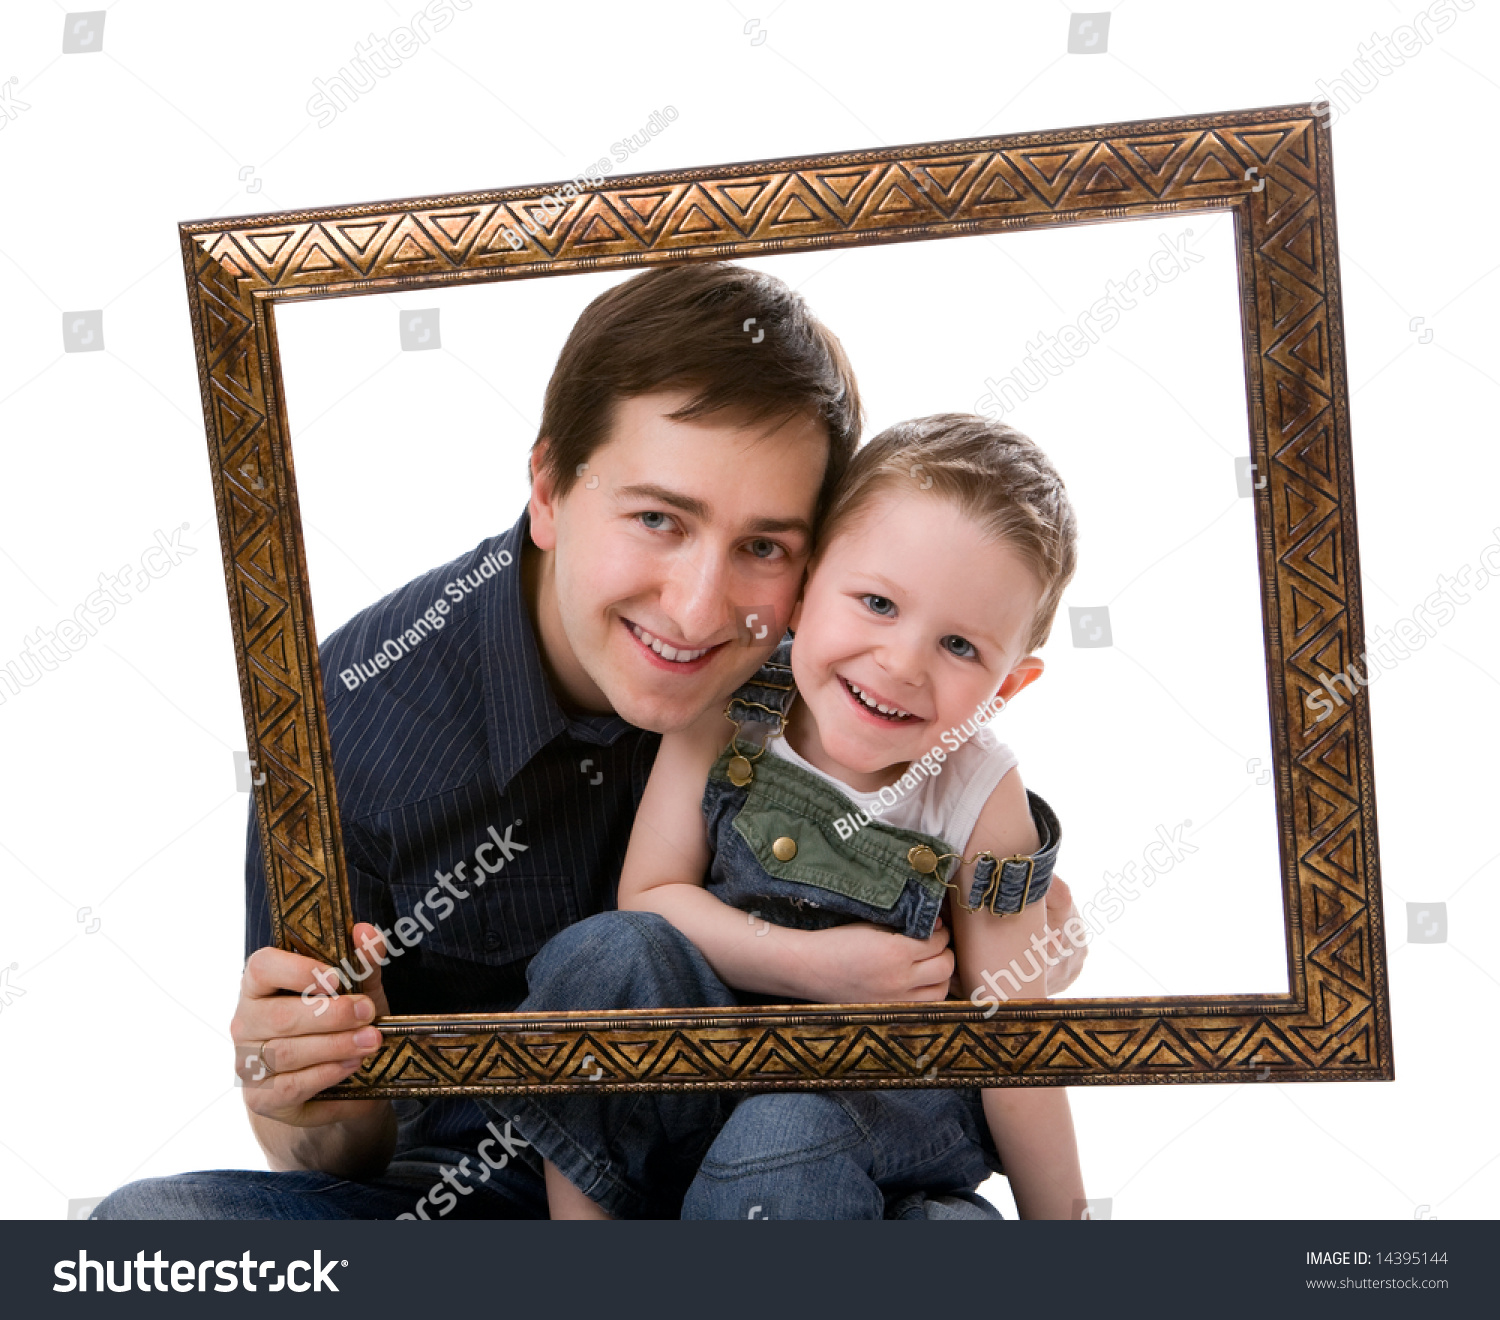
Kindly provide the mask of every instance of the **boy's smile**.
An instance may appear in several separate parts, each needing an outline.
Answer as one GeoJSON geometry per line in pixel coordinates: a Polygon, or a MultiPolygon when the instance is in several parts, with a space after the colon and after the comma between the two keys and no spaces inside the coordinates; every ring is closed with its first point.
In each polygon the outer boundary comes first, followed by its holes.
{"type": "Polygon", "coordinates": [[[872,792],[898,779],[908,763],[941,745],[942,732],[962,726],[997,695],[1008,699],[1041,674],[1042,660],[1022,653],[1043,589],[1014,547],[991,537],[944,499],[898,489],[880,494],[824,548],[793,616],[792,666],[802,709],[794,708],[789,736],[795,749],[811,763],[861,791],[872,792]]]}
{"type": "Polygon", "coordinates": [[[812,521],[828,455],[827,427],[809,417],[751,425],[729,414],[676,422],[667,415],[690,402],[688,392],[664,391],[625,399],[617,403],[609,438],[588,461],[590,476],[558,499],[537,457],[533,462],[532,539],[540,550],[532,592],[539,642],[558,696],[579,709],[614,712],[638,727],[666,732],[685,727],[750,676],[780,640],[810,553],[812,521]],[[744,607],[774,622],[759,645],[742,645],[735,615],[744,607]]]}
{"type": "Polygon", "coordinates": [[[854,702],[859,713],[869,718],[888,723],[899,723],[915,721],[919,718],[910,712],[905,711],[891,703],[884,703],[880,694],[857,685],[840,675],[840,680],[854,702]]]}

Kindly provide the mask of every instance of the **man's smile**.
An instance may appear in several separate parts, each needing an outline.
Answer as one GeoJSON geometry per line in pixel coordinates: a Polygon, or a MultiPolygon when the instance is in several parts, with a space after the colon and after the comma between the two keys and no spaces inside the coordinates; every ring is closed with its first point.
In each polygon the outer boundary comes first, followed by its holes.
{"type": "Polygon", "coordinates": [[[659,667],[678,673],[694,673],[704,668],[723,647],[726,643],[720,643],[707,647],[690,649],[667,642],[629,619],[622,618],[622,622],[642,653],[659,667]]]}

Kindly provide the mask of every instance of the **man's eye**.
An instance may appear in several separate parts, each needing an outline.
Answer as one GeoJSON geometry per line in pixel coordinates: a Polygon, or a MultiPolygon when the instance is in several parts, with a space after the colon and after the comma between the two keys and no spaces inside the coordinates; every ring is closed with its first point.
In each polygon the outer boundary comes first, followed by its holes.
{"type": "Polygon", "coordinates": [[[637,515],[642,525],[649,530],[665,530],[670,524],[670,517],[664,513],[659,511],[649,511],[637,515]]]}
{"type": "Polygon", "coordinates": [[[758,538],[747,543],[747,548],[753,557],[764,560],[773,560],[779,556],[784,557],[785,552],[782,546],[771,540],[758,538]]]}
{"type": "Polygon", "coordinates": [[[956,635],[948,635],[942,639],[941,644],[949,653],[961,658],[971,658],[977,655],[977,651],[967,639],[956,635]]]}
{"type": "Polygon", "coordinates": [[[883,617],[894,616],[896,608],[894,602],[882,596],[871,594],[865,594],[861,599],[872,612],[883,617]]]}

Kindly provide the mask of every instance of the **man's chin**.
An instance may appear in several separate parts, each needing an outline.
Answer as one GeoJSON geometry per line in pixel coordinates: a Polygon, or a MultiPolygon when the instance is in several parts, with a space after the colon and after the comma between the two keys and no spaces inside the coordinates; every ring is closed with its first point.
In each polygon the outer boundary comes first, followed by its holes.
{"type": "Polygon", "coordinates": [[[615,702],[616,713],[629,724],[648,731],[666,734],[678,732],[689,727],[710,708],[722,704],[716,696],[705,692],[706,699],[697,703],[690,703],[683,700],[653,700],[636,697],[615,702]]]}
{"type": "MultiPolygon", "coordinates": [[[[617,669],[603,689],[617,715],[636,727],[660,733],[677,732],[690,726],[710,709],[722,710],[732,694],[755,673],[763,659],[747,652],[745,648],[731,645],[707,668],[693,675],[665,676],[670,685],[680,687],[679,691],[641,689],[641,685],[627,683],[617,669]]],[[[625,669],[639,658],[627,655],[625,669]]]]}

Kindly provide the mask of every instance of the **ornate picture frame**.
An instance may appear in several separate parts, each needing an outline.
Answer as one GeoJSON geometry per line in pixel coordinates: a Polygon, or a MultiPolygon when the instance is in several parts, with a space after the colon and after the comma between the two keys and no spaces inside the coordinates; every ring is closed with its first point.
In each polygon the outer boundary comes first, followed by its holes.
{"type": "Polygon", "coordinates": [[[671,171],[601,180],[546,208],[556,184],[182,223],[180,233],[270,908],[277,944],[332,963],[352,953],[350,905],[276,329],[277,303],[700,260],[713,260],[1212,211],[1234,214],[1262,606],[1290,991],[1284,994],[1010,1001],[990,1017],[970,1003],[384,1017],[381,1049],[331,1096],[459,1096],[527,1091],[716,1089],[1382,1080],[1394,1077],[1367,695],[1362,686],[1329,718],[1313,719],[1307,698],[1364,649],[1330,136],[1317,105],[1296,105],[671,171]]]}

